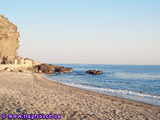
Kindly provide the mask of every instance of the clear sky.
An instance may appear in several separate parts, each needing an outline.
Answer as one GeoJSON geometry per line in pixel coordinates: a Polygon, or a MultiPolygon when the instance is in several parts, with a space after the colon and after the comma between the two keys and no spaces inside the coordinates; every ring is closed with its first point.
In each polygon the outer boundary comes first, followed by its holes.
{"type": "Polygon", "coordinates": [[[27,57],[43,62],[56,63],[63,63],[100,64],[160,64],[160,0],[0,0],[0,13],[7,17],[12,22],[18,26],[18,30],[20,33],[20,46],[18,53],[20,56],[27,57]]]}

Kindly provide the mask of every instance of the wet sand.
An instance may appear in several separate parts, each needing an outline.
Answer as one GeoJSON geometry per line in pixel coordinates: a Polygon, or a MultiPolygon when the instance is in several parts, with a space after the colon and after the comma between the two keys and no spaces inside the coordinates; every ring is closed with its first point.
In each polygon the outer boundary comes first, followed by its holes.
{"type": "Polygon", "coordinates": [[[64,120],[160,120],[160,107],[146,104],[129,100],[119,98],[92,92],[87,91],[72,87],[68,86],[46,79],[42,74],[28,73],[22,73],[2,72],[0,75],[0,115],[3,113],[10,114],[50,114],[48,113],[55,114],[61,114],[61,119],[64,120]]]}

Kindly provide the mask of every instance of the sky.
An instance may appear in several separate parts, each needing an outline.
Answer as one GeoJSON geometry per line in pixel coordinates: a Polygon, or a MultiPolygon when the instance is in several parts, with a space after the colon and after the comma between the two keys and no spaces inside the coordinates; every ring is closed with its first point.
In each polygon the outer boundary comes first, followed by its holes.
{"type": "Polygon", "coordinates": [[[20,45],[18,52],[19,55],[25,58],[30,58],[40,62],[55,63],[87,64],[147,64],[160,65],[160,0],[22,0],[0,0],[0,14],[2,14],[9,19],[12,23],[16,24],[20,33],[19,43],[20,45]]]}

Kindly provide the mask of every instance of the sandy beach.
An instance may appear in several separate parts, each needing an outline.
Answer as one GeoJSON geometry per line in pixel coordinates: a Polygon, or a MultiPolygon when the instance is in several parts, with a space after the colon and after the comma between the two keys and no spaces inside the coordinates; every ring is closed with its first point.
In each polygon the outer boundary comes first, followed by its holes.
{"type": "Polygon", "coordinates": [[[132,101],[130,100],[123,99],[106,95],[100,94],[79,89],[64,85],[47,79],[41,74],[29,73],[4,72],[0,73],[0,116],[3,113],[7,114],[50,114],[48,113],[55,114],[60,114],[62,120],[160,120],[160,107],[132,101]]]}

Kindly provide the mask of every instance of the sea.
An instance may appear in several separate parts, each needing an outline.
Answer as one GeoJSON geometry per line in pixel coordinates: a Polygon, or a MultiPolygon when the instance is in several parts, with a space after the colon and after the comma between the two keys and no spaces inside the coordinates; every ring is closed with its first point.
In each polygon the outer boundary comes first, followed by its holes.
{"type": "Polygon", "coordinates": [[[46,75],[47,78],[51,80],[56,81],[63,84],[79,88],[104,94],[118,97],[132,100],[150,104],[160,106],[160,65],[120,65],[90,64],[55,64],[57,65],[67,67],[72,67],[74,72],[70,73],[60,74],[50,75],[46,75]],[[88,70],[99,70],[103,71],[103,75],[93,75],[84,73],[88,70]]]}

